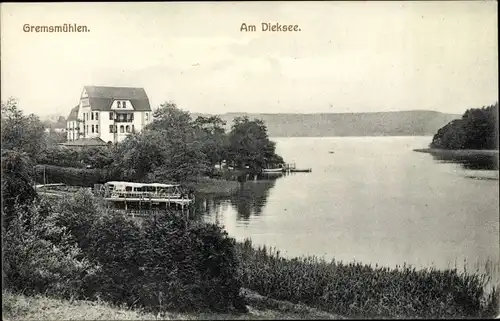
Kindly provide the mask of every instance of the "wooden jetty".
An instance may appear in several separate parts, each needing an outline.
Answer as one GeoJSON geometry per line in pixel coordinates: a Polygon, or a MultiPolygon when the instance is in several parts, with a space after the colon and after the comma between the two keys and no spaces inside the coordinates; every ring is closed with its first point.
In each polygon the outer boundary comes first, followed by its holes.
{"type": "Polygon", "coordinates": [[[294,163],[287,163],[275,168],[271,168],[263,169],[262,172],[264,174],[271,174],[284,173],[305,172],[312,172],[311,168],[304,169],[300,169],[296,168],[296,164],[294,163]]]}
{"type": "Polygon", "coordinates": [[[173,206],[177,208],[183,209],[194,202],[194,194],[186,191],[178,184],[167,184],[153,183],[151,184],[115,181],[111,181],[102,185],[98,184],[94,186],[94,193],[100,196],[106,201],[119,207],[123,206],[126,211],[129,207],[140,209],[145,208],[162,207],[166,209],[173,206]]]}

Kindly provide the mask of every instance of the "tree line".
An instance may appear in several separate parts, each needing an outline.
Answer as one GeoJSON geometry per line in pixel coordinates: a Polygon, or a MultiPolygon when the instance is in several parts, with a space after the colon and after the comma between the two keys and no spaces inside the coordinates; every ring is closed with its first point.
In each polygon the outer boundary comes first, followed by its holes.
{"type": "Polygon", "coordinates": [[[32,165],[39,164],[78,168],[90,168],[103,170],[108,178],[148,182],[153,181],[182,181],[202,176],[216,176],[219,172],[216,168],[228,167],[237,170],[258,172],[263,168],[280,164],[284,162],[283,158],[276,154],[276,145],[269,138],[266,127],[262,120],[257,119],[251,120],[247,117],[239,117],[234,120],[231,130],[227,133],[224,128],[227,123],[217,116],[192,118],[190,113],[181,109],[174,102],[167,102],[159,106],[153,113],[154,120],[140,132],[130,134],[124,141],[106,148],[64,149],[56,145],[61,141],[61,137],[53,137],[56,133],[45,133],[43,124],[36,115],[25,115],[17,106],[17,100],[9,99],[6,103],[2,102],[2,150],[14,150],[24,153],[30,160],[32,165]]]}
{"type": "Polygon", "coordinates": [[[481,150],[485,149],[494,150],[498,150],[499,145],[498,118],[498,102],[494,104],[486,107],[469,109],[464,113],[461,119],[453,120],[438,130],[434,136],[430,146],[431,148],[446,149],[476,149],[481,150]]]}

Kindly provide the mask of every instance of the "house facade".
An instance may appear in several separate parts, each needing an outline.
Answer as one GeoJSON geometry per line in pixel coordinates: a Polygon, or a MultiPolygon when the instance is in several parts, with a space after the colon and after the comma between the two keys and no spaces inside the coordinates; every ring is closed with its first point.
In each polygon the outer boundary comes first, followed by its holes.
{"type": "Polygon", "coordinates": [[[140,131],[148,124],[152,121],[152,110],[144,88],[91,86],[85,86],[82,91],[79,104],[71,110],[70,114],[67,119],[67,135],[68,141],[73,141],[81,139],[96,139],[98,138],[107,143],[117,143],[123,141],[129,134],[140,131]]]}

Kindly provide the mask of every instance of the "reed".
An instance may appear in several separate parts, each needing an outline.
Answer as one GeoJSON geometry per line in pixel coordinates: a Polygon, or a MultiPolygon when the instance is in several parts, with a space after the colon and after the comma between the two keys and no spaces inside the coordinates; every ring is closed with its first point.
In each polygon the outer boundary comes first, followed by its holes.
{"type": "Polygon", "coordinates": [[[323,259],[314,256],[295,258],[283,258],[278,251],[272,248],[260,247],[254,248],[250,240],[246,240],[237,246],[241,265],[241,277],[243,286],[270,298],[305,304],[329,312],[349,317],[408,318],[488,318],[498,314],[499,295],[496,286],[487,294],[485,287],[489,280],[486,274],[469,274],[466,269],[460,272],[456,269],[439,270],[434,268],[420,269],[404,264],[395,268],[382,267],[359,263],[328,262],[323,259]]]}

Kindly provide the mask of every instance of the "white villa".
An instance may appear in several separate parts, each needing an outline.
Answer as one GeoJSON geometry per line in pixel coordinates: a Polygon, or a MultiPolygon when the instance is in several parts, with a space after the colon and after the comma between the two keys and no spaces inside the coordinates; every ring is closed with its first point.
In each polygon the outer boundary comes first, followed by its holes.
{"type": "Polygon", "coordinates": [[[140,131],[148,124],[152,121],[152,112],[149,100],[143,88],[120,87],[85,86],[82,92],[79,104],[72,109],[67,119],[67,138],[69,142],[85,139],[101,140],[105,143],[117,143],[125,139],[128,134],[140,131]]]}

